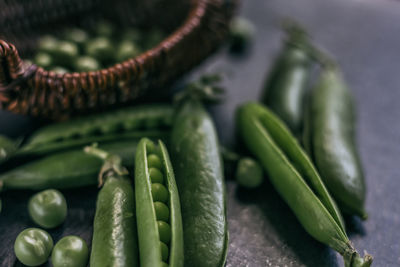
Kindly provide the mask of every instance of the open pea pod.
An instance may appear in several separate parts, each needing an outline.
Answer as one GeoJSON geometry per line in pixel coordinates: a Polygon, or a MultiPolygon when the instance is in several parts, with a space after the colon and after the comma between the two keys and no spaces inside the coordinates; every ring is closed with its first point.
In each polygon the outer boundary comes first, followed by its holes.
{"type": "Polygon", "coordinates": [[[294,213],[306,231],[317,240],[333,248],[343,256],[346,267],[369,266],[372,262],[372,258],[369,254],[361,258],[348,239],[340,213],[312,163],[306,154],[281,120],[264,106],[256,103],[248,103],[241,106],[237,112],[237,122],[240,133],[249,150],[257,157],[262,164],[275,188],[294,213]]]}
{"type": "Polygon", "coordinates": [[[136,151],[135,166],[135,190],[136,200],[138,236],[139,240],[140,260],[142,267],[156,267],[171,266],[178,267],[183,266],[184,262],[183,243],[183,236],[181,210],[178,190],[175,181],[174,173],[167,150],[163,142],[159,141],[157,146],[148,138],[143,138],[139,143],[136,151]]]}

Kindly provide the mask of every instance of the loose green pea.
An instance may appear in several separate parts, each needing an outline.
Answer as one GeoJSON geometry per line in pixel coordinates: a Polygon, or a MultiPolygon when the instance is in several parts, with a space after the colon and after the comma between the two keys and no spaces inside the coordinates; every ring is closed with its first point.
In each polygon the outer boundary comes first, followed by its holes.
{"type": "Polygon", "coordinates": [[[140,50],[133,42],[127,41],[123,41],[123,42],[119,44],[116,55],[116,59],[119,63],[119,61],[123,61],[136,56],[136,55],[140,54],[141,51],[140,50]]]}
{"type": "Polygon", "coordinates": [[[44,228],[53,228],[58,226],[63,223],[67,215],[67,206],[66,201],[62,193],[57,190],[53,189],[49,189],[38,193],[31,197],[28,204],[28,210],[31,217],[34,222],[44,228]]]}
{"type": "Polygon", "coordinates": [[[149,154],[147,158],[148,164],[148,168],[152,168],[153,167],[158,169],[162,169],[162,164],[160,158],[155,154],[150,154],[150,156],[149,154]]]}
{"type": "Polygon", "coordinates": [[[153,183],[151,186],[151,191],[154,203],[156,201],[160,201],[166,203],[168,200],[168,192],[165,186],[161,184],[157,183],[153,183]]]}
{"type": "Polygon", "coordinates": [[[263,181],[264,176],[263,175],[262,168],[259,163],[254,160],[250,158],[243,158],[239,160],[236,172],[236,179],[239,184],[240,185],[244,187],[250,188],[254,188],[260,186],[263,181]]]}
{"type": "Polygon", "coordinates": [[[34,59],[34,63],[41,67],[45,68],[46,69],[50,67],[53,63],[53,59],[52,58],[49,54],[41,52],[37,54],[34,59]]]}
{"type": "Polygon", "coordinates": [[[58,74],[64,74],[69,72],[69,70],[63,67],[57,66],[54,67],[50,69],[50,70],[58,74]]]}
{"type": "Polygon", "coordinates": [[[89,41],[86,46],[86,51],[88,55],[98,60],[103,61],[101,62],[107,61],[113,58],[114,50],[112,44],[109,39],[108,39],[104,37],[99,37],[89,41]]]}
{"type": "Polygon", "coordinates": [[[63,41],[59,42],[58,46],[54,53],[55,53],[55,59],[57,63],[64,66],[65,65],[70,65],[77,56],[78,56],[79,52],[77,45],[71,42],[66,41],[63,41]]]}
{"type": "Polygon", "coordinates": [[[160,241],[165,243],[168,244],[169,244],[171,237],[171,228],[169,224],[163,221],[157,221],[158,229],[159,231],[160,241]]]}
{"type": "Polygon", "coordinates": [[[42,264],[46,262],[50,254],[53,247],[53,241],[50,235],[46,231],[36,228],[28,228],[21,232],[17,237],[14,244],[14,250],[15,254],[19,261],[28,266],[37,266],[42,264]]]}
{"type": "Polygon", "coordinates": [[[52,263],[54,267],[83,267],[87,266],[89,255],[89,251],[86,242],[81,238],[77,236],[65,236],[56,243],[53,250],[51,257],[52,263]]]}
{"type": "Polygon", "coordinates": [[[158,183],[163,184],[163,179],[164,181],[163,175],[160,171],[159,169],[154,168],[150,168],[149,171],[150,178],[152,183],[158,183]]]}
{"type": "Polygon", "coordinates": [[[80,72],[93,71],[99,70],[101,67],[98,61],[94,58],[87,56],[82,56],[76,60],[74,65],[76,70],[76,71],[80,72]]]}
{"type": "Polygon", "coordinates": [[[72,42],[77,43],[75,44],[81,45],[85,43],[89,38],[88,34],[84,30],[76,28],[72,29],[70,29],[65,32],[64,35],[65,39],[72,42]]]}
{"type": "Polygon", "coordinates": [[[154,206],[156,214],[157,221],[158,220],[168,222],[169,218],[169,214],[170,212],[168,206],[161,202],[157,201],[158,202],[154,202],[154,206]]]}
{"type": "Polygon", "coordinates": [[[168,260],[169,252],[168,246],[165,243],[161,242],[160,242],[160,246],[162,258],[163,261],[167,261],[168,260]]]}
{"type": "Polygon", "coordinates": [[[38,47],[39,51],[41,51],[47,53],[51,55],[56,51],[58,44],[59,41],[55,38],[52,36],[47,35],[42,37],[39,40],[38,47]]]}

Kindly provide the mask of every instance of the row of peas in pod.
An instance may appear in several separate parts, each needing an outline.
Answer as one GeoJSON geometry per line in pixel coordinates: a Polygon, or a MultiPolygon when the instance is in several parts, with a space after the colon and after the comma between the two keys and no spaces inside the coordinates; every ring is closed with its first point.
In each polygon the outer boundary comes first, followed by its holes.
{"type": "Polygon", "coordinates": [[[55,36],[51,35],[42,36],[38,41],[37,52],[30,61],[47,70],[62,74],[68,72],[76,72],[95,71],[123,61],[136,56],[161,42],[165,35],[160,29],[145,30],[141,30],[137,28],[126,28],[122,31],[108,21],[100,21],[91,29],[87,31],[80,28],[68,28],[60,35],[55,36]]]}

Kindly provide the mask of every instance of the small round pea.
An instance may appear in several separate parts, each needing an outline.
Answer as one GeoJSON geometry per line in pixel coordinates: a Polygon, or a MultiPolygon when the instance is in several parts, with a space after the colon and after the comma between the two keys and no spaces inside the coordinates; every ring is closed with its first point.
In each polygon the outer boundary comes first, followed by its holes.
{"type": "Polygon", "coordinates": [[[53,250],[51,257],[52,263],[54,267],[83,267],[87,266],[89,255],[89,251],[86,242],[81,238],[77,236],[65,236],[56,243],[53,250]]]}
{"type": "Polygon", "coordinates": [[[148,168],[152,168],[153,167],[158,169],[162,169],[162,164],[160,158],[155,154],[149,154],[147,158],[148,164],[148,168]]]}
{"type": "Polygon", "coordinates": [[[50,70],[58,74],[64,74],[69,72],[68,69],[64,68],[65,67],[56,66],[50,69],[50,70]]]}
{"type": "Polygon", "coordinates": [[[236,175],[236,180],[238,184],[244,187],[250,188],[254,188],[260,186],[262,183],[264,178],[262,168],[259,163],[254,160],[250,158],[244,158],[240,159],[237,166],[236,175]]]}
{"type": "Polygon", "coordinates": [[[57,48],[55,52],[55,56],[57,63],[63,66],[68,65],[70,65],[73,60],[78,56],[79,52],[77,45],[71,42],[65,41],[60,41],[57,48]]]}
{"type": "Polygon", "coordinates": [[[152,183],[158,183],[163,184],[163,180],[164,180],[162,172],[159,169],[155,168],[151,167],[153,168],[149,168],[149,175],[152,183]]]}
{"type": "Polygon", "coordinates": [[[46,53],[41,52],[37,54],[34,59],[35,64],[46,69],[47,69],[53,64],[53,60],[51,56],[50,55],[46,53]]]}
{"type": "Polygon", "coordinates": [[[78,28],[74,28],[72,29],[68,29],[64,34],[65,39],[68,41],[70,41],[80,45],[84,44],[89,38],[88,33],[83,30],[78,28]]]}
{"type": "Polygon", "coordinates": [[[169,252],[168,246],[164,243],[160,241],[160,246],[162,258],[162,261],[166,261],[168,260],[169,252]]]}
{"type": "Polygon", "coordinates": [[[120,62],[136,56],[136,55],[140,54],[141,51],[140,50],[133,42],[127,41],[123,41],[123,42],[119,44],[116,55],[116,61],[120,62]]]}
{"type": "Polygon", "coordinates": [[[155,144],[152,142],[147,142],[146,145],[146,150],[147,154],[150,154],[155,152],[156,148],[155,149],[155,144]]]}
{"type": "Polygon", "coordinates": [[[168,192],[165,186],[161,184],[157,183],[153,183],[151,186],[151,191],[153,199],[154,202],[158,201],[166,203],[168,200],[168,192]]]}
{"type": "Polygon", "coordinates": [[[53,247],[53,241],[50,235],[46,231],[36,228],[28,228],[21,232],[17,237],[14,244],[14,251],[16,256],[20,262],[28,266],[37,266],[42,264],[47,261],[53,247]]]}
{"type": "Polygon", "coordinates": [[[99,70],[101,67],[98,61],[95,59],[91,57],[87,56],[84,56],[80,57],[76,60],[74,65],[76,70],[76,71],[80,72],[93,71],[99,70]]]}
{"type": "Polygon", "coordinates": [[[53,228],[63,223],[67,215],[67,206],[66,201],[62,193],[57,190],[49,189],[38,193],[31,197],[28,204],[28,210],[31,217],[34,222],[40,226],[44,228],[53,228]]]}
{"type": "Polygon", "coordinates": [[[171,228],[169,224],[163,221],[157,221],[158,228],[160,239],[160,241],[165,242],[163,243],[169,244],[171,237],[171,228]]]}
{"type": "Polygon", "coordinates": [[[157,220],[168,222],[169,218],[169,214],[170,212],[168,206],[161,202],[157,201],[155,203],[154,201],[154,206],[157,220]]]}
{"type": "Polygon", "coordinates": [[[52,55],[57,48],[59,42],[55,37],[48,35],[47,35],[40,38],[38,44],[38,50],[49,54],[52,55]]]}
{"type": "Polygon", "coordinates": [[[106,61],[112,59],[114,54],[114,50],[110,40],[104,37],[99,37],[89,41],[86,46],[86,51],[88,55],[100,61],[106,61]]]}

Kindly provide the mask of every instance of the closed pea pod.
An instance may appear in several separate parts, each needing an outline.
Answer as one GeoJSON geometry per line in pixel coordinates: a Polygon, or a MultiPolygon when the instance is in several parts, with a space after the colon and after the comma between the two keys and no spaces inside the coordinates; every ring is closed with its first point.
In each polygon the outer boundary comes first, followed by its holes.
{"type": "Polygon", "coordinates": [[[175,181],[174,173],[166,147],[160,140],[157,147],[150,139],[143,138],[138,145],[135,161],[135,188],[139,245],[141,267],[156,267],[171,266],[178,267],[184,265],[183,244],[183,237],[181,211],[178,190],[175,181]],[[155,173],[154,169],[159,170],[156,176],[150,174],[155,173]]]}
{"type": "Polygon", "coordinates": [[[284,124],[268,109],[256,103],[249,103],[240,107],[237,113],[237,122],[240,133],[250,151],[258,158],[267,172],[274,187],[292,210],[304,228],[312,237],[336,250],[343,256],[346,267],[369,266],[372,262],[372,257],[367,255],[362,259],[351,244],[346,234],[340,214],[317,172],[309,159],[284,124]]]}
{"type": "Polygon", "coordinates": [[[40,155],[90,144],[94,142],[106,142],[147,136],[152,137],[158,137],[166,133],[162,130],[171,128],[173,110],[171,106],[159,104],[148,105],[132,107],[87,116],[59,123],[52,124],[39,129],[32,134],[18,152],[19,155],[40,155]]]}
{"type": "Polygon", "coordinates": [[[301,130],[303,121],[304,99],[306,94],[307,84],[311,75],[313,62],[310,50],[309,40],[305,32],[297,26],[293,26],[287,29],[288,38],[277,60],[275,61],[264,88],[264,94],[262,97],[262,101],[284,121],[289,128],[296,136],[301,134],[301,130]]]}
{"type": "Polygon", "coordinates": [[[185,266],[201,267],[199,266],[212,267],[225,266],[228,244],[228,236],[225,201],[225,192],[222,161],[219,149],[217,134],[212,120],[200,102],[195,99],[188,99],[179,108],[176,116],[171,135],[171,152],[176,175],[177,183],[180,194],[184,236],[185,266]]]}
{"type": "MultiPolygon", "coordinates": [[[[96,157],[85,153],[80,149],[70,151],[57,153],[28,163],[17,167],[0,175],[0,187],[1,191],[6,190],[16,190],[20,189],[41,190],[52,188],[58,189],[79,187],[97,184],[97,174],[103,162],[96,157]]],[[[131,167],[133,163],[130,159],[134,157],[137,141],[132,140],[130,141],[118,142],[102,145],[101,148],[109,152],[122,156],[123,164],[131,167]]]]}
{"type": "Polygon", "coordinates": [[[102,267],[115,266],[139,266],[136,225],[135,210],[135,197],[130,178],[126,169],[122,166],[120,157],[106,152],[95,147],[86,147],[85,151],[98,157],[104,160],[104,164],[99,175],[99,179],[101,187],[96,204],[96,212],[93,225],[93,230],[92,247],[90,259],[90,266],[102,267]]]}
{"type": "Polygon", "coordinates": [[[354,124],[355,120],[354,105],[351,95],[337,68],[333,67],[325,67],[322,72],[318,82],[312,90],[309,109],[307,111],[306,125],[304,133],[304,144],[314,161],[316,166],[329,190],[343,212],[357,215],[366,220],[367,215],[364,209],[365,193],[365,184],[360,160],[355,143],[355,128],[354,124]]]}

